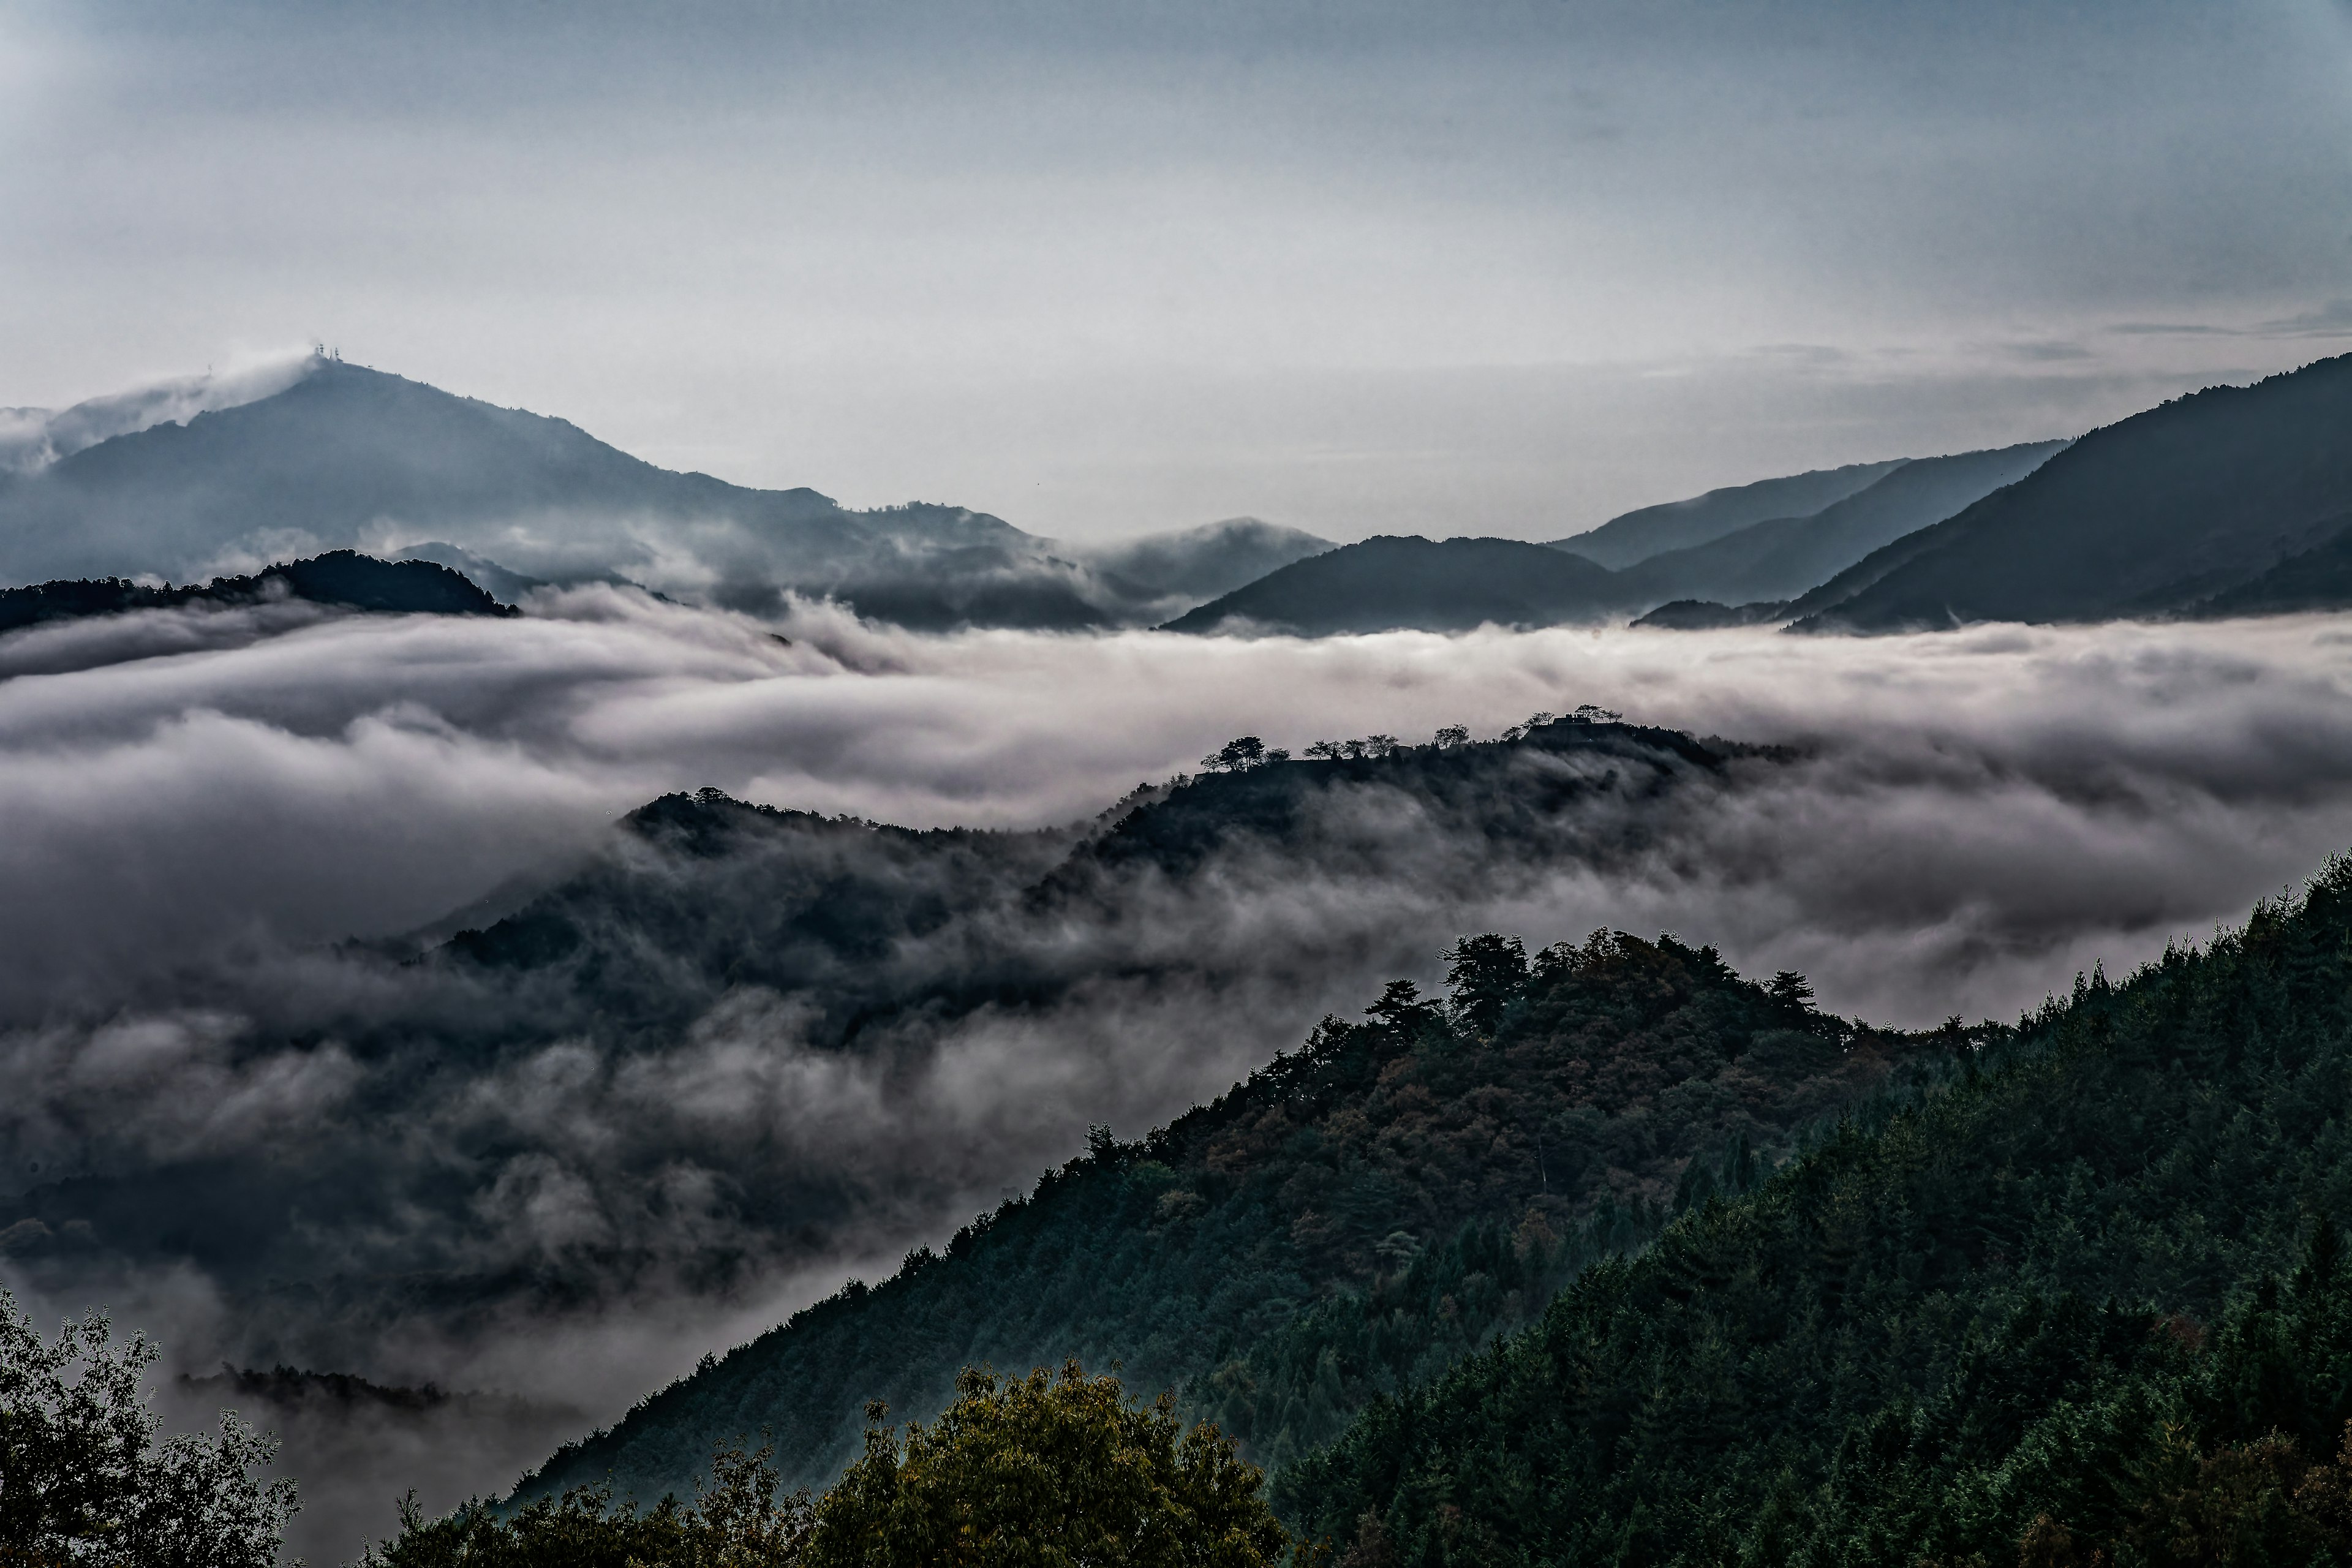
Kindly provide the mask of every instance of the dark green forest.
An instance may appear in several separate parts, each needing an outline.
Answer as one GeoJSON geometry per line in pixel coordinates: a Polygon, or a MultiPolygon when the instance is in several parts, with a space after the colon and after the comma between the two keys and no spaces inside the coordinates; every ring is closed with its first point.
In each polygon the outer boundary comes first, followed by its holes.
{"type": "Polygon", "coordinates": [[[1747,1195],[1701,1204],[1639,1255],[1593,1264],[1531,1324],[1403,1395],[1377,1397],[1339,1441],[1276,1476],[1276,1504],[1293,1522],[1342,1542],[1354,1563],[2309,1563],[2352,1561],[2352,1510],[2340,1457],[2352,1415],[2352,1292],[2339,1226],[2352,1194],[2352,1145],[2343,1115],[2352,1086],[2352,864],[2337,861],[2296,900],[2268,904],[2203,952],[2177,948],[2118,986],[2095,974],[2014,1029],[1979,1035],[1948,1079],[1890,1084],[1822,1142],[1747,1195]]]}
{"type": "Polygon", "coordinates": [[[1137,1387],[1175,1387],[1187,1412],[1217,1422],[1255,1459],[1278,1466],[1335,1438],[1366,1401],[1433,1377],[1504,1329],[1530,1321],[1554,1291],[1594,1260],[1635,1250],[1680,1209],[1754,1185],[1811,1122],[1945,1058],[1951,1041],[1868,1031],[1815,1012],[1797,975],[1760,986],[1739,978],[1711,950],[1603,931],[1528,957],[1517,938],[1471,937],[1449,952],[1449,996],[1437,1002],[1398,981],[1355,1022],[1328,1017],[1309,1040],[1207,1107],[1133,1142],[1097,1128],[1088,1152],[961,1231],[940,1256],[919,1248],[891,1280],[850,1288],[644,1403],[615,1428],[557,1455],[519,1493],[529,1498],[604,1479],[645,1500],[688,1486],[718,1439],[766,1430],[786,1477],[822,1485],[857,1450],[860,1409],[876,1397],[911,1413],[940,1408],[966,1364],[1120,1363],[1137,1387]]]}
{"type": "Polygon", "coordinates": [[[877,1394],[913,1413],[941,1406],[961,1364],[1034,1365],[1063,1352],[1121,1362],[1136,1387],[1167,1386],[1271,1469],[1278,1514],[1347,1564],[2302,1564],[2352,1561],[2352,1269],[2340,1224],[2352,1199],[2352,860],[2200,949],[2179,945],[2119,985],[2095,973],[2018,1023],[1894,1036],[1819,1015],[1798,975],[1745,982],[1707,950],[1605,932],[1527,958],[1515,940],[1488,934],[1454,947],[1443,1001],[1397,982],[1356,1021],[1339,1020],[1213,1104],[1131,1143],[1098,1129],[1088,1152],[877,1287],[856,1286],[642,1405],[616,1429],[557,1456],[523,1495],[607,1478],[646,1497],[686,1486],[716,1440],[767,1427],[788,1471],[826,1481],[856,1450],[858,1405],[877,1394]]]}

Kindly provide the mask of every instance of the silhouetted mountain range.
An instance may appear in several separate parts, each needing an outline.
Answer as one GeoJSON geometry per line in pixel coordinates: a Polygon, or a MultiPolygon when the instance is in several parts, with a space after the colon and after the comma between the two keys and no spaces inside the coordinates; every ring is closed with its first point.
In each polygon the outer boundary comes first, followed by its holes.
{"type": "MultiPolygon", "coordinates": [[[[2080,438],[1897,464],[1812,514],[1721,529],[1705,542],[1649,554],[1615,571],[1545,569],[1500,541],[1371,541],[1290,566],[1171,622],[1171,630],[1363,631],[1402,626],[1450,631],[1482,618],[1521,626],[1638,616],[1642,625],[1678,630],[1785,622],[1807,632],[1933,630],[1979,621],[2068,622],[2112,618],[2246,615],[2345,607],[2352,599],[2352,355],[2241,387],[2218,387],[2176,400],[2080,438]]],[[[1665,534],[1657,522],[1621,535],[1613,548],[1625,554],[1665,534]]],[[[1717,530],[1740,492],[1715,492],[1706,527],[1717,530]]],[[[1634,519],[1697,515],[1654,510],[1634,519]]]]}
{"type": "Polygon", "coordinates": [[[1061,546],[1063,551],[1113,580],[1133,584],[1145,593],[1205,601],[1236,589],[1291,563],[1329,551],[1333,542],[1305,531],[1243,517],[1103,547],[1061,546]]]}

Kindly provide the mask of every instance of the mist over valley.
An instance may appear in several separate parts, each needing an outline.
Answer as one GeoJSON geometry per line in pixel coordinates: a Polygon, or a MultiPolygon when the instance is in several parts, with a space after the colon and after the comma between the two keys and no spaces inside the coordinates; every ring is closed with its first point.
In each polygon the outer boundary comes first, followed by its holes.
{"type": "Polygon", "coordinates": [[[2352,1563],[2352,282],[2345,250],[2352,17],[2339,0],[2179,5],[1145,5],[286,6],[0,4],[0,1563],[115,1568],[1202,1568],[2180,1567],[2352,1563]]]}

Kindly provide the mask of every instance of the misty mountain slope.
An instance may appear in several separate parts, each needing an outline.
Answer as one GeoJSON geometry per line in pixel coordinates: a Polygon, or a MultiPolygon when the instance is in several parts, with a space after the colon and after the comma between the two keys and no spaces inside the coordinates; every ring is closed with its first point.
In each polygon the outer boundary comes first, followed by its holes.
{"type": "Polygon", "coordinates": [[[838,1047],[876,1010],[969,1009],[985,1000],[1012,1000],[1034,975],[1007,976],[986,952],[967,951],[1027,888],[1066,859],[1076,832],[1015,833],[908,829],[747,805],[715,793],[665,797],[628,814],[609,855],[486,930],[457,932],[433,958],[515,978],[559,1006],[589,1006],[630,1028],[679,1027],[742,985],[818,998],[811,1037],[838,1047]],[[955,975],[990,976],[962,987],[955,975]]]}
{"type": "Polygon", "coordinates": [[[733,1300],[780,1272],[865,1255],[876,1237],[923,1234],[1070,1145],[1072,1115],[1156,1121],[1296,1041],[1323,996],[1424,956],[1488,904],[1536,897],[1553,879],[1625,874],[1682,847],[1726,797],[1788,764],[1773,754],[1623,725],[1555,722],[1511,741],[1210,775],[1138,796],[1083,827],[1027,833],[904,830],[677,795],[635,814],[593,863],[500,921],[420,954],[365,943],[239,972],[174,977],[173,1007],[116,1013],[13,1038],[12,1075],[26,1094],[5,1123],[20,1173],[0,1197],[13,1269],[59,1296],[140,1269],[185,1269],[237,1308],[229,1357],[417,1382],[396,1347],[418,1337],[445,1343],[593,1317],[618,1300],[733,1300]],[[71,1051],[120,1052],[299,1105],[244,1131],[181,1135],[176,1095],[131,1112],[118,1089],[71,1076],[71,1051]]]}
{"type": "Polygon", "coordinates": [[[395,559],[432,561],[459,574],[504,604],[515,605],[533,590],[550,585],[547,581],[514,572],[446,542],[433,541],[404,546],[394,553],[395,559]]]}
{"type": "Polygon", "coordinates": [[[769,1432],[786,1476],[822,1486],[857,1448],[865,1402],[884,1397],[903,1415],[926,1416],[946,1400],[958,1368],[987,1362],[1012,1372],[1072,1356],[1123,1362],[1130,1386],[1181,1388],[1185,1404],[1274,1464],[1335,1436],[1353,1409],[1452,1363],[1496,1330],[1522,1321],[1576,1268],[1643,1239],[1664,1215],[1719,1187],[1750,1185],[1804,1125],[1878,1085],[1919,1047],[1819,1016],[1795,997],[1741,981],[1710,951],[1606,933],[1525,960],[1497,939],[1458,964],[1451,1005],[1434,1008],[1392,988],[1362,1023],[1327,1019],[1305,1047],[1136,1143],[1097,1131],[1091,1150],[959,1232],[941,1256],[919,1249],[890,1280],[846,1290],[639,1405],[619,1426],[557,1454],[517,1495],[525,1498],[604,1479],[645,1500],[685,1487],[728,1434],[769,1432]]]}
{"type": "Polygon", "coordinates": [[[1192,605],[1227,594],[1291,563],[1329,551],[1333,542],[1303,531],[1244,517],[1150,536],[1117,545],[1092,548],[1064,544],[1056,548],[1099,572],[1149,594],[1183,599],[1192,605]]]}
{"type": "Polygon", "coordinates": [[[318,361],[310,356],[273,358],[228,371],[170,378],[125,391],[88,399],[62,410],[41,408],[0,408],[0,489],[18,473],[33,473],[100,441],[166,422],[182,422],[205,411],[233,407],[281,391],[307,374],[318,361]]]}
{"type": "Polygon", "coordinates": [[[1717,601],[1681,599],[1666,603],[1628,623],[1635,627],[1684,631],[1722,629],[1774,623],[1785,618],[1788,601],[1769,601],[1727,605],[1717,601]]]}
{"type": "Polygon", "coordinates": [[[1536,1325],[1360,1418],[1338,1444],[1276,1478],[1276,1501],[1299,1525],[1411,1562],[1622,1562],[1631,1541],[1653,1562],[1864,1563],[2193,1561],[2165,1543],[2271,1539],[2274,1551],[2202,1560],[2314,1563],[2333,1559],[2296,1529],[2347,1522],[2288,1502],[2294,1479],[2336,1456],[2352,1406],[2352,1277],[2339,1231],[2352,1184],[2340,1110],[2352,1084],[2352,868],[2336,862],[2297,900],[2268,904],[2201,952],[2176,948],[2116,987],[2097,975],[1977,1047],[1962,1072],[1927,1091],[1871,1108],[1752,1194],[1686,1215],[1637,1259],[1600,1263],[1550,1304],[1536,1325]],[[2247,1447],[2267,1441],[2273,1480],[2252,1474],[2247,1447]],[[2019,1550],[2031,1538],[2074,1544],[2072,1556],[2019,1550]]]}
{"type": "Polygon", "coordinates": [[[2053,441],[1902,463],[1862,489],[1809,516],[1776,519],[1754,524],[1701,545],[1654,554],[1618,573],[1628,601],[1644,608],[1679,599],[1709,600],[1734,605],[1794,598],[1896,539],[1948,518],[1995,489],[2025,477],[2067,444],[2053,441]]]}
{"type": "Polygon", "coordinates": [[[2278,563],[2324,543],[2352,501],[2352,359],[2347,355],[2242,387],[2211,387],[2091,433],[2031,475],[1932,529],[1899,541],[1794,606],[1800,630],[1893,631],[1991,620],[2053,622],[2179,613],[2257,577],[2278,563]]]}
{"type": "Polygon", "coordinates": [[[1696,546],[1768,520],[1809,516],[1863,489],[1902,466],[1904,458],[1819,470],[1716,489],[1696,498],[1643,508],[1616,517],[1586,532],[1546,542],[1613,570],[1620,570],[1655,554],[1696,546]]]}
{"type": "Polygon", "coordinates": [[[1224,577],[1300,547],[1282,531],[1220,526],[1132,542],[1124,554],[1146,579],[1134,583],[1079,563],[993,516],[929,502],[853,512],[812,489],[759,490],[643,463],[563,421],[451,395],[414,381],[329,359],[311,359],[284,389],[226,407],[195,405],[184,423],[154,423],[90,442],[0,487],[0,577],[24,581],[75,575],[205,576],[242,563],[344,547],[392,554],[411,544],[446,545],[520,578],[565,582],[621,577],[679,596],[760,613],[775,609],[783,593],[839,598],[867,615],[925,629],[973,624],[1071,629],[1161,617],[1193,598],[1181,582],[1224,577]]]}
{"type": "Polygon", "coordinates": [[[593,1013],[604,1028],[677,1029],[736,988],[757,987],[799,1003],[806,1038],[837,1049],[900,1018],[950,1019],[982,1007],[1046,1006],[1106,970],[1136,979],[1225,984],[1238,969],[1267,961],[1148,927],[1198,884],[1244,874],[1250,882],[1391,877],[1395,857],[1468,837],[1536,864],[1611,864],[1655,842],[1642,809],[1696,780],[1711,781],[1750,750],[1624,724],[1556,721],[1510,742],[1400,748],[1386,756],[1276,763],[1139,792],[1094,823],[1034,832],[919,831],[745,805],[715,793],[665,797],[629,815],[605,857],[485,930],[458,932],[424,962],[502,977],[545,1016],[593,1013]]]}
{"type": "Polygon", "coordinates": [[[203,585],[149,587],[119,579],[62,581],[0,590],[0,633],[39,624],[138,610],[201,606],[238,606],[290,600],[382,613],[508,616],[515,613],[457,571],[427,561],[386,563],[344,550],[310,559],[278,563],[250,576],[216,578],[203,585]]]}
{"type": "Polygon", "coordinates": [[[1538,626],[1599,618],[1622,605],[1623,595],[1614,574],[1583,558],[1545,546],[1507,540],[1458,538],[1439,542],[1415,537],[1378,536],[1289,565],[1168,623],[1164,629],[1190,633],[1243,629],[1307,636],[1341,635],[1398,629],[1465,631],[1485,625],[1538,626]]]}

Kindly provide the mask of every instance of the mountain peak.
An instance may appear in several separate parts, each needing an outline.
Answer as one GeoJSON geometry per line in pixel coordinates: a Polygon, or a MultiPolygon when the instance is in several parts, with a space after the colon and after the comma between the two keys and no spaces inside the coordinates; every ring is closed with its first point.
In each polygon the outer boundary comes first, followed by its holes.
{"type": "Polygon", "coordinates": [[[181,425],[205,413],[238,406],[276,395],[325,368],[342,364],[315,352],[271,355],[219,371],[163,379],[86,400],[60,411],[43,408],[0,408],[0,472],[34,473],[102,442],[166,424],[181,425]]]}

